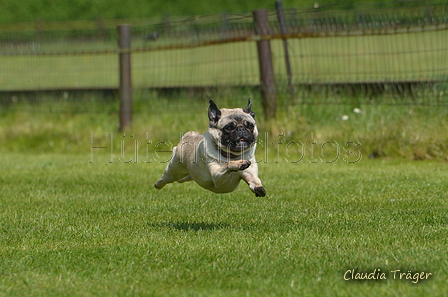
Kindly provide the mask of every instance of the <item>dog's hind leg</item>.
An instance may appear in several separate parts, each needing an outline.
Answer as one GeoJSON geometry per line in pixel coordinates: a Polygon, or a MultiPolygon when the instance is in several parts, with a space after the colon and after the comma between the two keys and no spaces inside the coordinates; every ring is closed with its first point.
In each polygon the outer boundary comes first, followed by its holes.
{"type": "Polygon", "coordinates": [[[178,157],[176,154],[176,148],[177,147],[173,148],[173,156],[171,160],[168,164],[162,176],[154,185],[154,187],[158,189],[162,189],[166,184],[185,179],[185,181],[187,181],[186,179],[189,175],[187,170],[184,164],[178,162],[178,157]]]}
{"type": "Polygon", "coordinates": [[[154,185],[154,187],[158,189],[162,189],[166,184],[172,183],[176,181],[181,182],[185,182],[193,179],[188,174],[188,173],[181,174],[177,174],[173,175],[171,171],[168,169],[169,165],[167,169],[162,176],[154,185]]]}
{"type": "Polygon", "coordinates": [[[192,175],[188,175],[186,176],[181,179],[177,180],[178,183],[182,183],[190,181],[191,181],[194,179],[190,176],[192,175]]]}
{"type": "Polygon", "coordinates": [[[187,172],[178,172],[180,171],[173,168],[174,167],[178,167],[177,164],[173,166],[170,165],[174,165],[170,163],[167,167],[164,173],[160,179],[154,184],[154,187],[158,189],[162,189],[166,184],[172,183],[176,181],[181,182],[185,182],[191,180],[191,176],[189,176],[187,172]]]}
{"type": "Polygon", "coordinates": [[[162,189],[166,184],[174,182],[172,181],[166,177],[165,173],[154,185],[154,187],[158,189],[162,189]]]}

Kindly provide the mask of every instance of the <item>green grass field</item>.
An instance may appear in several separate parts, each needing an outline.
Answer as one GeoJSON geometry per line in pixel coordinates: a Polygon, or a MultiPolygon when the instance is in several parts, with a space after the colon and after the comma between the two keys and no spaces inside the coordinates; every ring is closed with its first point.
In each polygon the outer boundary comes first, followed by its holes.
{"type": "Polygon", "coordinates": [[[28,101],[20,97],[0,109],[1,172],[0,177],[0,296],[324,296],[388,296],[443,296],[448,275],[447,262],[447,175],[446,110],[435,107],[355,105],[321,106],[281,106],[277,121],[266,122],[261,118],[260,98],[249,89],[233,93],[230,89],[210,94],[221,107],[244,106],[247,97],[253,97],[260,129],[258,156],[261,177],[268,194],[266,198],[256,198],[243,183],[234,193],[222,195],[213,194],[192,183],[170,185],[158,192],[152,185],[162,174],[170,153],[155,153],[170,148],[166,143],[176,144],[181,133],[191,129],[204,132],[207,124],[206,111],[208,96],[194,99],[183,93],[166,98],[155,92],[147,92],[134,102],[134,123],[123,135],[117,132],[116,104],[103,99],[86,97],[46,98],[41,102],[28,101]],[[376,270],[384,273],[385,280],[351,280],[351,273],[372,273],[376,270]],[[428,280],[405,279],[419,276],[428,272],[428,280]],[[347,141],[360,142],[360,147],[344,145],[347,141]],[[363,113],[353,113],[353,106],[359,106],[363,113]],[[368,159],[374,150],[380,158],[368,159]],[[317,144],[312,152],[310,143],[315,140],[317,144]],[[341,115],[349,115],[349,120],[342,120],[341,115]],[[341,148],[338,156],[335,144],[341,148]],[[306,143],[302,152],[301,143],[306,143]]]}
{"type": "Polygon", "coordinates": [[[256,198],[242,183],[235,193],[221,195],[213,194],[192,183],[170,185],[159,192],[151,186],[163,171],[164,164],[143,162],[126,164],[116,160],[112,163],[98,162],[91,163],[89,154],[58,154],[2,153],[0,227],[0,296],[364,296],[441,296],[445,294],[448,271],[447,236],[447,172],[445,163],[363,159],[353,165],[340,161],[331,164],[302,162],[298,164],[284,162],[260,164],[260,175],[268,192],[266,198],[256,198]],[[349,270],[372,273],[376,269],[385,273],[386,280],[344,280],[351,277],[349,270]],[[397,271],[430,274],[427,280],[401,279],[397,271]]]}

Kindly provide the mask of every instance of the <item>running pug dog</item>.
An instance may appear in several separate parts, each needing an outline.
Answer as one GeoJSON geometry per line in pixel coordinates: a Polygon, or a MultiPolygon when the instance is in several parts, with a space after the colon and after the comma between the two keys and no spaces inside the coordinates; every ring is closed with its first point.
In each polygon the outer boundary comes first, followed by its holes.
{"type": "Polygon", "coordinates": [[[191,131],[184,135],[177,147],[174,147],[172,157],[162,176],[154,185],[158,190],[168,184],[176,181],[180,183],[193,180],[202,187],[216,193],[226,193],[234,191],[242,178],[246,182],[253,193],[258,197],[263,197],[267,194],[258,176],[258,167],[254,156],[258,132],[255,119],[255,114],[251,109],[251,100],[249,99],[247,107],[243,109],[239,108],[231,109],[219,109],[212,99],[208,110],[209,124],[209,129],[204,135],[191,131]]]}

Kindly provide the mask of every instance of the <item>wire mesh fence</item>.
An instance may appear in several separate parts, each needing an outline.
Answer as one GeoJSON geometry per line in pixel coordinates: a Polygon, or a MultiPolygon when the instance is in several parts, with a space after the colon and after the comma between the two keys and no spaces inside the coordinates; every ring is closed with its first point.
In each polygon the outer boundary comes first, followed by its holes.
{"type": "MultiPolygon", "coordinates": [[[[132,83],[135,90],[153,89],[251,87],[260,86],[260,79],[256,43],[261,38],[271,40],[275,79],[278,90],[288,93],[287,83],[290,78],[294,86],[294,94],[288,99],[290,103],[343,103],[350,99],[385,104],[411,104],[448,105],[448,3],[444,1],[415,1],[366,4],[362,5],[341,5],[285,10],[286,32],[282,33],[276,11],[269,12],[270,34],[261,37],[255,33],[253,13],[211,15],[143,22],[138,19],[132,27],[132,83]],[[292,77],[288,78],[285,61],[284,39],[287,43],[292,77]]],[[[40,93],[42,98],[52,92],[87,91],[115,92],[119,84],[117,33],[116,27],[97,20],[94,25],[70,26],[67,22],[59,24],[36,24],[33,30],[22,31],[6,30],[0,33],[0,90],[3,101],[11,100],[24,92],[31,94],[40,93]]]]}

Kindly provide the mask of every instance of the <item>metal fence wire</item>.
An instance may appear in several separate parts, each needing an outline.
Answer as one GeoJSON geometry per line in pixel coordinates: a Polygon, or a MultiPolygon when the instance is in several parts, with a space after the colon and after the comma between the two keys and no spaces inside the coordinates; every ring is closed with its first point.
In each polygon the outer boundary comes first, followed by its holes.
{"type": "MultiPolygon", "coordinates": [[[[164,18],[160,20],[128,20],[132,27],[132,81],[134,89],[232,87],[260,86],[260,78],[256,42],[261,39],[270,40],[276,85],[279,90],[288,92],[288,82],[293,84],[292,103],[343,103],[347,95],[368,101],[389,104],[409,104],[448,105],[448,1],[416,1],[349,5],[339,5],[285,10],[285,28],[280,27],[277,10],[269,13],[270,34],[262,36],[256,35],[252,13],[211,15],[182,18],[164,18]],[[289,77],[285,60],[285,40],[287,44],[291,72],[289,77]]],[[[119,74],[116,22],[98,20],[94,22],[30,23],[31,29],[23,26],[0,28],[0,91],[4,94],[19,92],[45,92],[71,90],[114,90],[118,88],[119,74]]]]}

